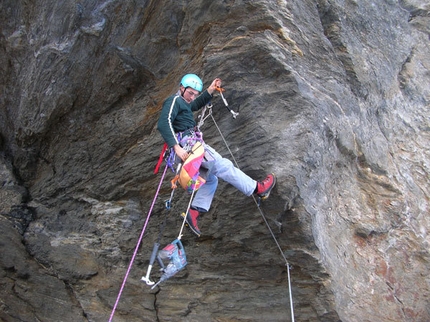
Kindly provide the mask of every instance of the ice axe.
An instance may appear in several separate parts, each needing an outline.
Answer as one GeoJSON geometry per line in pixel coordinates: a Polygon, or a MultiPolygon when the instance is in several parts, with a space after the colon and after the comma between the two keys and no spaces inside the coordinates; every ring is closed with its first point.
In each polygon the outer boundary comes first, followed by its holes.
{"type": "Polygon", "coordinates": [[[240,114],[238,112],[234,112],[233,110],[229,108],[228,103],[223,94],[223,91],[225,91],[225,89],[221,87],[217,86],[216,89],[217,90],[218,90],[224,103],[226,107],[232,114],[234,119],[240,114]]]}
{"type": "Polygon", "coordinates": [[[152,252],[150,259],[150,262],[147,271],[146,276],[144,276],[140,279],[143,281],[149,286],[151,286],[155,284],[155,283],[150,280],[150,275],[155,259],[157,255],[158,250],[160,245],[159,243],[154,243],[154,244],[152,252]]]}

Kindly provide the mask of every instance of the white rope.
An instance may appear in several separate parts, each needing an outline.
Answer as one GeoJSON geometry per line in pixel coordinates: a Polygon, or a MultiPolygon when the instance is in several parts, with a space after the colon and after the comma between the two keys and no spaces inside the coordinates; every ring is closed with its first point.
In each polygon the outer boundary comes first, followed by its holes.
{"type": "MultiPolygon", "coordinates": [[[[291,316],[292,322],[294,322],[294,313],[292,293],[291,287],[290,266],[286,257],[280,246],[280,245],[269,224],[261,208],[254,195],[252,195],[252,197],[265,223],[277,246],[281,254],[285,261],[287,269],[288,280],[289,294],[290,304],[291,316]]],[[[231,156],[237,168],[240,169],[240,168],[230,148],[221,131],[212,114],[212,113],[208,114],[210,115],[221,137],[231,156]]]]}
{"type": "Polygon", "coordinates": [[[181,240],[182,235],[183,237],[183,232],[186,220],[187,214],[189,212],[193,198],[193,197],[195,193],[197,184],[195,184],[189,201],[185,214],[181,227],[179,234],[177,238],[179,240],[181,240]]]}

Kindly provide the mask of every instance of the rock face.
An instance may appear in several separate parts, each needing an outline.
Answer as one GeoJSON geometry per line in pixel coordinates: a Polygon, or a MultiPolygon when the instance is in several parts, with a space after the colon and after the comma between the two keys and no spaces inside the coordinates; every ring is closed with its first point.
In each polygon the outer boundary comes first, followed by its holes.
{"type": "MultiPolygon", "coordinates": [[[[107,321],[113,315],[113,321],[290,321],[292,304],[296,321],[430,321],[429,238],[430,107],[429,3],[423,0],[379,1],[306,0],[302,1],[100,1],[5,0],[0,3],[1,99],[0,109],[1,183],[0,319],[6,321],[107,321]],[[182,238],[188,256],[188,267],[153,291],[139,280],[146,272],[153,243],[157,240],[162,222],[167,217],[160,241],[163,247],[177,237],[182,223],[179,214],[186,210],[189,196],[183,191],[176,190],[171,210],[165,209],[164,201],[170,197],[169,180],[174,176],[169,170],[137,252],[135,250],[161,176],[152,174],[163,142],[155,127],[163,100],[177,90],[180,77],[189,71],[199,74],[208,86],[213,77],[222,77],[229,106],[240,114],[234,120],[217,95],[213,99],[213,116],[241,169],[256,179],[275,172],[279,181],[269,200],[260,205],[272,235],[253,201],[221,181],[212,209],[199,220],[203,236],[197,239],[186,229],[182,238]],[[114,306],[134,253],[135,257],[115,311],[114,306]],[[291,267],[291,303],[285,257],[291,267]]],[[[226,157],[232,158],[210,117],[204,124],[205,140],[226,157]]],[[[150,277],[156,281],[160,275],[156,264],[150,277]]]]}

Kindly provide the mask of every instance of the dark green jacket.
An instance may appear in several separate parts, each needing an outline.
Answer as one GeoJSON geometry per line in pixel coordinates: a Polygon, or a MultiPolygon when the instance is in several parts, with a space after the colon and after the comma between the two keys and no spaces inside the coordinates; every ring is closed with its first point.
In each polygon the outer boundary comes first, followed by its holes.
{"type": "Polygon", "coordinates": [[[158,121],[158,129],[166,143],[168,144],[169,148],[179,143],[178,142],[175,134],[179,132],[183,132],[196,126],[196,123],[194,117],[193,112],[199,110],[212,100],[212,96],[206,90],[197,97],[190,103],[188,103],[178,94],[173,95],[166,99],[163,105],[160,117],[158,121]]]}

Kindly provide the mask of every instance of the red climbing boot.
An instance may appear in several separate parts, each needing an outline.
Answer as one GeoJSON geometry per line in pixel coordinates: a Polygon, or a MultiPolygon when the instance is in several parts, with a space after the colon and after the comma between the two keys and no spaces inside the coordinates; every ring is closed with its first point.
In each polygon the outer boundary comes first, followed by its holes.
{"type": "Polygon", "coordinates": [[[197,218],[198,218],[200,214],[197,210],[193,209],[189,209],[189,210],[186,216],[185,213],[180,214],[182,215],[180,216],[185,217],[186,222],[193,233],[195,233],[199,238],[201,234],[201,233],[198,227],[197,222],[197,218]]]}
{"type": "Polygon", "coordinates": [[[276,183],[276,178],[273,174],[269,174],[263,181],[259,182],[257,182],[257,187],[256,192],[258,196],[259,197],[263,200],[267,199],[269,196],[271,191],[275,185],[276,183]]]}

